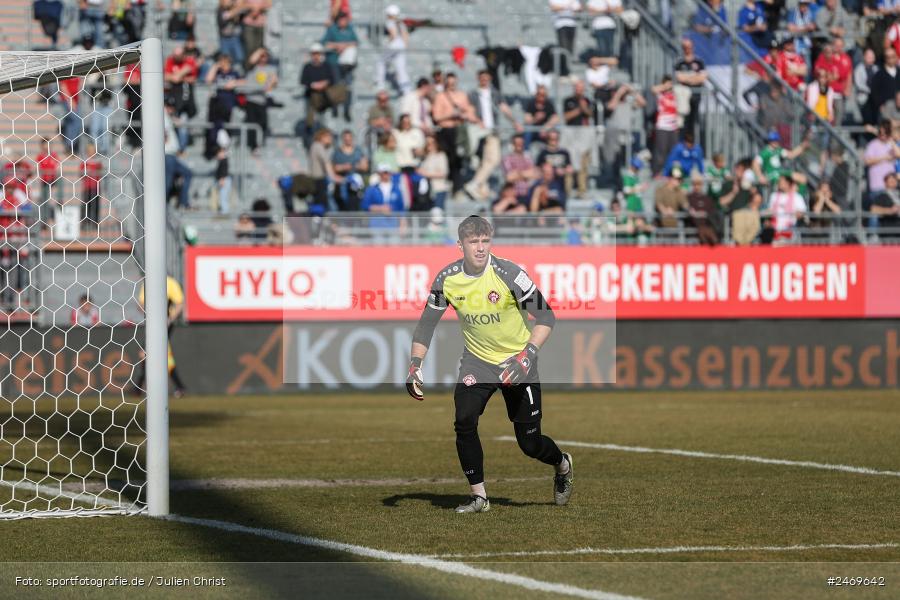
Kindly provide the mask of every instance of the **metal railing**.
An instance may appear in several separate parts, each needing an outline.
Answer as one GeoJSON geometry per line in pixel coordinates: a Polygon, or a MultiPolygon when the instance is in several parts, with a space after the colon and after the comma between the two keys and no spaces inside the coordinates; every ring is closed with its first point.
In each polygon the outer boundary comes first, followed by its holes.
{"type": "MultiPolygon", "coordinates": [[[[367,212],[328,213],[323,217],[301,217],[281,218],[270,213],[247,213],[252,218],[265,217],[266,225],[255,225],[250,229],[237,229],[238,218],[214,217],[215,223],[196,223],[199,235],[198,244],[246,246],[297,244],[352,246],[381,245],[445,245],[454,243],[456,225],[475,210],[469,209],[446,216],[435,216],[427,212],[407,212],[384,215],[367,212]]],[[[568,210],[564,213],[523,214],[510,216],[493,214],[483,206],[480,213],[493,223],[498,243],[527,245],[659,245],[688,246],[701,244],[698,223],[715,231],[721,245],[734,245],[730,214],[707,215],[701,211],[677,212],[666,216],[668,226],[661,225],[657,213],[621,211],[614,213],[585,209],[568,210]]],[[[816,212],[811,210],[792,214],[796,221],[788,230],[791,237],[774,239],[776,245],[900,244],[900,220],[895,223],[873,212],[816,212]],[[864,220],[868,226],[860,230],[856,225],[864,220]]],[[[775,237],[771,218],[784,215],[764,208],[757,211],[760,224],[758,244],[775,237]]],[[[170,235],[176,240],[183,240],[181,225],[177,218],[170,220],[170,235]]],[[[171,271],[175,277],[182,273],[180,267],[171,271]]]]}
{"type": "MultiPolygon", "coordinates": [[[[482,213],[495,227],[495,239],[505,244],[542,245],[606,245],[610,244],[673,245],[679,246],[700,244],[696,220],[707,218],[703,212],[677,212],[665,217],[676,221],[675,226],[660,226],[656,215],[623,211],[615,214],[600,212],[576,215],[561,213],[525,214],[510,216],[482,213]],[[616,225],[625,219],[641,220],[647,225],[627,232],[616,225]]],[[[450,245],[455,239],[455,228],[462,217],[435,217],[427,212],[380,214],[365,212],[327,213],[324,217],[306,217],[287,219],[282,223],[290,229],[303,229],[288,235],[288,239],[303,244],[349,246],[382,245],[450,245]]],[[[876,213],[851,211],[837,213],[808,211],[796,215],[796,223],[788,229],[791,237],[775,239],[775,243],[781,245],[832,245],[844,243],[877,244],[900,243],[900,225],[885,225],[883,221],[876,226],[859,230],[856,224],[863,220],[878,219],[876,213]]],[[[730,215],[723,215],[717,220],[719,243],[726,245],[734,244],[731,232],[730,215]]],[[[759,210],[760,225],[759,240],[774,237],[774,231],[768,221],[777,214],[770,210],[759,210]]],[[[225,243],[225,239],[220,238],[202,243],[225,243]]],[[[260,235],[253,243],[263,244],[267,241],[260,235]]],[[[239,243],[236,235],[233,243],[239,243]]]]}
{"type": "MultiPolygon", "coordinates": [[[[821,158],[831,145],[837,144],[844,152],[851,174],[847,196],[856,200],[858,209],[862,209],[860,180],[864,171],[854,144],[830,123],[817,115],[807,106],[805,99],[788,86],[769,65],[765,63],[731,26],[697,0],[685,0],[685,5],[694,8],[694,14],[701,11],[713,21],[730,43],[730,91],[713,78],[707,80],[714,93],[706,96],[714,100],[716,111],[701,111],[707,118],[712,113],[722,115],[724,121],[731,120],[731,126],[724,128],[731,139],[731,148],[722,148],[734,158],[738,157],[742,146],[760,148],[765,145],[765,132],[751,113],[742,107],[739,75],[746,66],[741,60],[741,55],[753,57],[750,62],[757,66],[773,81],[779,83],[792,110],[785,123],[790,129],[792,141],[794,145],[807,138],[810,147],[796,159],[800,171],[813,181],[818,181],[822,175],[820,167],[821,158]]],[[[632,1],[630,6],[642,13],[642,31],[646,25],[656,38],[658,43],[665,46],[673,57],[680,54],[673,38],[640,2],[632,1]]],[[[723,130],[721,125],[705,128],[714,132],[723,130]]],[[[709,140],[705,140],[707,151],[716,148],[709,145],[709,140]]],[[[755,154],[749,151],[745,156],[755,154]]]]}
{"type": "Polygon", "coordinates": [[[166,263],[167,273],[181,283],[184,284],[184,240],[183,227],[180,216],[174,211],[166,211],[166,263]]]}
{"type": "MultiPolygon", "coordinates": [[[[701,144],[706,151],[723,152],[730,164],[746,156],[755,154],[756,150],[764,144],[765,133],[753,117],[740,110],[736,101],[737,83],[735,78],[730,83],[731,89],[726,89],[722,83],[714,78],[708,78],[708,87],[702,92],[700,113],[707,123],[702,129],[701,144]]],[[[635,41],[634,53],[646,58],[635,63],[635,80],[647,89],[659,83],[664,75],[673,75],[676,58],[681,54],[676,39],[639,3],[633,1],[630,5],[642,15],[642,23],[635,41]]]]}
{"type": "MultiPolygon", "coordinates": [[[[249,132],[253,131],[259,143],[262,146],[263,134],[262,127],[255,123],[235,123],[227,122],[221,127],[230,133],[237,132],[237,143],[230,146],[237,151],[229,154],[229,159],[234,158],[235,167],[230,170],[235,180],[235,188],[241,198],[245,197],[250,181],[255,178],[258,170],[249,168],[252,158],[252,154],[249,148],[249,132]]],[[[209,130],[215,129],[215,125],[204,121],[193,120],[180,123],[176,128],[185,127],[195,132],[201,132],[205,135],[209,130]]],[[[195,177],[201,179],[207,177],[214,179],[214,175],[208,175],[201,173],[194,173],[195,177]]]]}

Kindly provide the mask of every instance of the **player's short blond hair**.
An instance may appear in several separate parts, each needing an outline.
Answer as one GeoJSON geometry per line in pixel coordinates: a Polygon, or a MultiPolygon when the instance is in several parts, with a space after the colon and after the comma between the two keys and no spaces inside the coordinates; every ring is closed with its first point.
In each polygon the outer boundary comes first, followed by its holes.
{"type": "Polygon", "coordinates": [[[461,242],[470,237],[485,236],[492,236],[494,231],[492,226],[488,220],[481,216],[477,215],[470,215],[461,222],[458,228],[458,238],[461,242]]]}

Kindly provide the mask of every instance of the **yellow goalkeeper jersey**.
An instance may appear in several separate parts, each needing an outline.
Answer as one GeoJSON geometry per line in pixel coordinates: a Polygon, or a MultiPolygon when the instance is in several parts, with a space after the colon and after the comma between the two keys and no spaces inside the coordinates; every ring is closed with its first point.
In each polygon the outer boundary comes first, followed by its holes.
{"type": "Polygon", "coordinates": [[[513,262],[491,255],[484,271],[475,277],[464,272],[462,258],[442,269],[435,278],[428,300],[429,307],[443,311],[452,306],[458,315],[466,348],[475,356],[489,363],[498,364],[522,350],[529,340],[531,328],[527,311],[520,307],[520,303],[533,295],[537,288],[526,272],[513,262]]]}
{"type": "MultiPolygon", "coordinates": [[[[184,293],[179,283],[172,276],[167,276],[166,281],[166,292],[168,308],[168,315],[171,317],[176,306],[184,303],[185,299],[184,293]]],[[[139,296],[138,300],[141,307],[144,307],[145,295],[145,288],[143,282],[139,291],[139,296]]]]}

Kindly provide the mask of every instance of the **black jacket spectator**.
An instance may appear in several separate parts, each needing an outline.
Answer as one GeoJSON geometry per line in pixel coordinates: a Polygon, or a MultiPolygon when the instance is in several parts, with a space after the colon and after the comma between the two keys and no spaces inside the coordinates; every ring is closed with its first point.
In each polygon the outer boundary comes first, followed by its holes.
{"type": "Polygon", "coordinates": [[[334,83],[333,71],[327,63],[321,62],[317,64],[314,62],[309,62],[303,68],[300,79],[301,85],[305,86],[305,97],[310,97],[314,91],[309,85],[315,82],[327,81],[329,86],[334,83]]]}
{"type": "Polygon", "coordinates": [[[300,78],[300,83],[305,86],[305,94],[307,101],[305,124],[308,132],[312,130],[316,114],[323,111],[331,106],[336,106],[346,100],[346,93],[339,98],[334,93],[336,80],[334,71],[324,60],[324,47],[319,43],[314,43],[310,49],[311,60],[303,68],[300,78]]]}
{"type": "Polygon", "coordinates": [[[892,100],[900,89],[900,68],[897,63],[898,61],[896,53],[892,48],[885,49],[885,65],[877,71],[872,79],[871,92],[869,97],[870,109],[872,115],[878,115],[880,109],[887,101],[892,100]]]}

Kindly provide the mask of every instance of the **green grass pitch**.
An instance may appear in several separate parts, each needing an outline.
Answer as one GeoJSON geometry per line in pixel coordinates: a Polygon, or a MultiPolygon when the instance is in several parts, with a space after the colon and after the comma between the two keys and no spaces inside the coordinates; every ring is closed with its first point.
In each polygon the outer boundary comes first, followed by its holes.
{"type": "MultiPolygon", "coordinates": [[[[171,402],[172,513],[401,553],[434,556],[499,573],[511,573],[591,591],[648,598],[900,598],[900,398],[895,391],[572,393],[545,391],[543,429],[575,458],[575,490],[569,507],[552,505],[552,469],[523,456],[514,442],[498,438],[513,435],[499,394],[491,400],[480,424],[491,513],[458,516],[451,509],[464,500],[469,490],[457,464],[451,395],[431,392],[421,404],[399,392],[252,397],[191,397],[171,402]],[[761,464],[722,457],[685,456],[566,445],[564,441],[747,456],[869,468],[883,473],[866,474],[800,465],[761,464]],[[826,586],[826,577],[885,577],[885,587],[826,586]],[[625,549],[645,549],[629,555],[606,552],[625,549]]],[[[249,562],[315,562],[278,573],[278,566],[237,564],[208,567],[228,573],[232,584],[227,590],[197,589],[197,597],[254,592],[259,597],[282,597],[303,588],[302,597],[469,598],[540,598],[549,593],[510,584],[439,572],[417,565],[369,561],[358,555],[258,536],[145,517],[103,517],[86,519],[43,519],[1,522],[0,560],[10,564],[89,560],[100,573],[122,562],[244,563],[249,562]]],[[[0,567],[0,596],[8,596],[9,576],[25,567],[7,564],[0,567]]]]}

